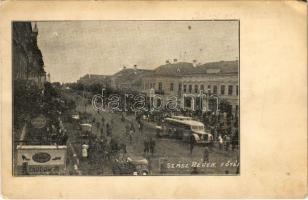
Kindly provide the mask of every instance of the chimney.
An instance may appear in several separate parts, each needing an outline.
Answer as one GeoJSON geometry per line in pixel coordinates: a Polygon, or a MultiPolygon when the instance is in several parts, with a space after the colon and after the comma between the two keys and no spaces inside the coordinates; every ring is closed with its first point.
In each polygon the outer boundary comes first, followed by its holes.
{"type": "Polygon", "coordinates": [[[134,67],[135,71],[137,69],[137,65],[135,63],[134,67]]]}
{"type": "Polygon", "coordinates": [[[193,66],[196,67],[197,65],[197,60],[194,59],[193,62],[193,66]]]}

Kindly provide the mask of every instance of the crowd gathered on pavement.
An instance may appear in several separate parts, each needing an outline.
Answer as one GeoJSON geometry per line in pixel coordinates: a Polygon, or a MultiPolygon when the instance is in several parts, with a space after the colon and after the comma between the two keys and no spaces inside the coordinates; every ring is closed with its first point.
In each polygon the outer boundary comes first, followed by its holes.
{"type": "MultiPolygon", "coordinates": [[[[143,142],[143,152],[138,153],[149,159],[154,156],[158,138],[153,135],[147,133],[148,130],[144,128],[148,124],[155,124],[160,125],[167,116],[176,115],[190,116],[195,120],[203,122],[204,125],[207,132],[211,133],[212,137],[212,142],[204,146],[202,154],[202,160],[205,162],[210,162],[211,158],[211,154],[213,151],[222,153],[230,151],[234,151],[239,149],[238,117],[231,113],[227,113],[223,112],[217,113],[210,112],[198,113],[183,111],[177,113],[157,112],[135,112],[131,111],[125,112],[119,112],[112,110],[97,110],[94,112],[79,111],[80,119],[79,125],[84,120],[88,122],[92,126],[91,131],[82,131],[80,145],[80,154],[83,160],[91,164],[93,163],[111,163],[121,155],[128,153],[127,147],[135,144],[134,138],[142,138],[143,142]],[[119,138],[118,134],[113,135],[113,128],[119,124],[117,123],[123,123],[123,127],[125,127],[122,131],[121,137],[119,138]],[[114,113],[118,114],[119,118],[116,122],[114,118],[105,118],[105,112],[114,113]]],[[[196,145],[195,141],[192,137],[189,141],[189,153],[192,154],[196,145]]],[[[66,141],[66,132],[60,134],[63,134],[66,141]]],[[[88,106],[90,106],[90,102],[87,102],[88,106]]]]}

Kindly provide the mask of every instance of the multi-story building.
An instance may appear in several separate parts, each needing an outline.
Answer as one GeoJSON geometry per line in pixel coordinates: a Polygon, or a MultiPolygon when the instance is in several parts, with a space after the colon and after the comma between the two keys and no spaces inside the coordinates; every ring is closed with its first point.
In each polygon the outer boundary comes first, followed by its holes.
{"type": "Polygon", "coordinates": [[[46,73],[44,69],[44,65],[42,53],[38,47],[37,43],[38,29],[36,23],[31,24],[31,22],[13,22],[13,38],[12,36],[13,43],[13,76],[14,80],[26,80],[35,82],[41,86],[46,80],[46,73]]]}
{"type": "Polygon", "coordinates": [[[223,61],[219,62],[207,63],[206,64],[195,66],[191,63],[184,63],[182,62],[163,65],[157,68],[150,74],[143,77],[143,90],[148,96],[159,95],[159,103],[162,99],[164,102],[171,97],[175,97],[181,107],[192,110],[196,110],[200,109],[204,111],[216,111],[216,110],[223,101],[228,108],[223,108],[231,111],[235,114],[238,114],[239,104],[239,86],[238,65],[238,61],[223,61]]]}
{"type": "Polygon", "coordinates": [[[89,74],[86,74],[86,75],[82,77],[78,80],[77,79],[77,83],[80,83],[84,85],[88,85],[99,84],[103,87],[109,87],[110,85],[110,76],[106,75],[89,74]]]}
{"type": "Polygon", "coordinates": [[[154,89],[155,94],[160,94],[165,96],[176,95],[181,95],[182,90],[181,85],[181,79],[184,75],[189,74],[194,70],[193,64],[184,62],[179,62],[181,63],[175,63],[173,64],[169,63],[165,65],[162,65],[157,68],[150,73],[143,77],[143,91],[147,91],[148,94],[150,89],[154,89]]]}
{"type": "Polygon", "coordinates": [[[151,70],[141,69],[137,68],[136,64],[134,67],[135,68],[130,68],[122,67],[124,68],[120,71],[111,76],[111,86],[113,89],[122,90],[126,91],[127,90],[140,92],[142,89],[142,77],[145,76],[151,72],[151,70]]]}
{"type": "MultiPolygon", "coordinates": [[[[192,94],[202,96],[208,101],[206,105],[202,105],[203,110],[209,110],[216,111],[219,105],[224,101],[226,106],[228,106],[223,109],[232,111],[232,113],[237,114],[239,110],[239,86],[238,61],[220,61],[222,62],[209,63],[202,65],[196,67],[193,74],[186,75],[182,77],[183,90],[183,94],[187,95],[192,94]]],[[[200,103],[193,99],[192,98],[193,104],[191,104],[192,109],[200,107],[200,103]]]]}

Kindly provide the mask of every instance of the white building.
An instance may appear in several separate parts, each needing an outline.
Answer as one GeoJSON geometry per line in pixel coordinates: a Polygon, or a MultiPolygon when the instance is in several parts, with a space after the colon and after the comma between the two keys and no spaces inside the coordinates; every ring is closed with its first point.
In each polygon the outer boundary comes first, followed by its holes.
{"type": "Polygon", "coordinates": [[[172,96],[176,96],[179,101],[181,108],[185,108],[191,110],[213,111],[220,110],[219,106],[224,102],[224,110],[232,111],[233,114],[237,114],[239,110],[239,70],[238,61],[222,61],[218,62],[208,63],[194,67],[192,63],[176,63],[163,65],[154,70],[153,73],[143,77],[143,84],[144,92],[149,95],[151,89],[155,91],[155,94],[160,95],[164,101],[172,96]]]}

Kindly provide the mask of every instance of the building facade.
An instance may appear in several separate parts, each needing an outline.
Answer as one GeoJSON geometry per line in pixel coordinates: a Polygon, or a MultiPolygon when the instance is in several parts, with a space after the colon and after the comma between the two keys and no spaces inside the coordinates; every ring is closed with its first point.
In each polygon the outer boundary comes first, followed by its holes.
{"type": "Polygon", "coordinates": [[[98,84],[102,86],[103,87],[110,87],[111,82],[110,81],[110,76],[106,75],[89,74],[86,74],[86,75],[82,77],[78,80],[77,79],[77,83],[80,83],[87,86],[89,85],[98,84]]]}
{"type": "Polygon", "coordinates": [[[143,91],[150,97],[156,95],[160,96],[159,102],[155,102],[153,103],[168,102],[168,99],[176,97],[177,101],[181,108],[183,108],[194,111],[198,110],[215,112],[219,110],[229,111],[236,115],[239,111],[239,86],[238,61],[222,61],[220,62],[208,63],[203,65],[195,66],[190,63],[179,63],[167,64],[159,67],[150,74],[144,77],[143,78],[143,91]]]}
{"type": "Polygon", "coordinates": [[[44,65],[42,53],[38,47],[37,43],[38,29],[36,23],[26,22],[13,22],[12,30],[13,34],[12,40],[13,46],[12,44],[13,58],[13,76],[14,80],[26,80],[34,82],[42,86],[46,80],[46,73],[44,69],[44,65]]]}
{"type": "Polygon", "coordinates": [[[196,97],[203,96],[203,101],[211,101],[212,99],[214,105],[210,106],[210,102],[207,102],[201,106],[203,109],[203,111],[216,111],[222,101],[226,102],[230,107],[225,109],[229,109],[233,113],[237,114],[239,110],[239,89],[238,74],[229,74],[217,73],[215,74],[200,74],[184,76],[182,79],[183,91],[182,95],[190,96],[192,93],[195,98],[190,101],[194,101],[190,104],[192,110],[200,109],[199,103],[197,102],[196,97]],[[218,107],[216,106],[218,101],[218,107]]]}
{"type": "Polygon", "coordinates": [[[133,91],[142,92],[143,87],[142,82],[142,78],[148,74],[151,73],[151,70],[142,69],[138,69],[137,66],[132,67],[134,68],[129,68],[123,67],[123,69],[110,77],[111,83],[111,88],[116,89],[114,90],[129,91],[133,91]]]}

